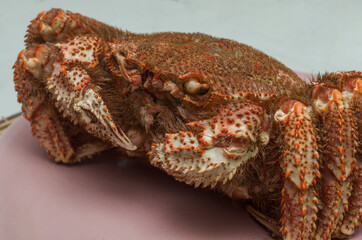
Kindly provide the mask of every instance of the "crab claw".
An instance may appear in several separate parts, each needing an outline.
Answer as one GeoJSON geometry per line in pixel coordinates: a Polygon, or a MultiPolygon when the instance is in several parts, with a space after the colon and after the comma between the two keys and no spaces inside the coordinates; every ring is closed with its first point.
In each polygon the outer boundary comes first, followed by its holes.
{"type": "Polygon", "coordinates": [[[24,68],[32,74],[34,78],[38,79],[43,82],[53,99],[58,110],[63,116],[80,125],[91,134],[107,142],[111,142],[115,146],[119,146],[128,150],[134,150],[137,148],[117,125],[102,98],[97,91],[98,87],[92,82],[87,70],[98,65],[98,60],[96,54],[100,45],[100,41],[96,38],[78,37],[66,43],[61,43],[56,45],[59,50],[58,54],[48,58],[46,57],[49,51],[48,47],[44,45],[38,45],[33,48],[29,48],[19,54],[19,58],[24,64],[24,68]]]}
{"type": "Polygon", "coordinates": [[[72,121],[81,125],[90,133],[104,140],[109,141],[115,146],[119,146],[128,150],[135,150],[136,147],[116,124],[101,96],[96,91],[90,77],[85,70],[78,66],[70,69],[61,69],[59,73],[54,70],[52,76],[48,79],[47,86],[49,90],[53,95],[56,100],[55,104],[62,113],[72,121]]]}
{"type": "Polygon", "coordinates": [[[224,184],[229,181],[238,173],[243,171],[249,159],[253,158],[258,152],[260,146],[264,146],[268,143],[269,137],[268,133],[269,127],[269,120],[260,106],[248,103],[238,103],[221,109],[215,117],[210,119],[193,122],[188,124],[192,131],[183,132],[183,131],[173,134],[167,134],[164,143],[155,144],[150,152],[152,164],[164,170],[178,180],[183,181],[196,187],[200,186],[213,188],[218,184],[224,184]]]}
{"type": "Polygon", "coordinates": [[[75,98],[74,103],[73,109],[79,117],[81,124],[85,125],[88,130],[101,138],[104,138],[112,142],[114,146],[119,146],[128,150],[136,150],[137,147],[134,145],[122,130],[123,129],[118,128],[107,109],[107,108],[101,97],[95,92],[91,85],[86,85],[81,91],[81,92],[77,98],[75,98]]]}

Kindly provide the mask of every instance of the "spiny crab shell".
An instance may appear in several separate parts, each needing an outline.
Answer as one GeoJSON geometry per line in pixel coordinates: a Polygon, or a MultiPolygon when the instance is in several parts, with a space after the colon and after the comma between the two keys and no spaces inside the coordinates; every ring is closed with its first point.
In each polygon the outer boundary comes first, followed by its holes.
{"type": "Polygon", "coordinates": [[[285,239],[321,239],[344,238],[354,233],[361,219],[362,212],[361,129],[362,74],[358,72],[338,72],[321,76],[307,84],[292,71],[276,60],[246,45],[197,33],[190,34],[178,33],[136,34],[122,31],[81,15],[59,9],[53,9],[39,14],[29,25],[25,49],[19,53],[14,69],[15,88],[25,117],[31,122],[33,132],[52,158],[57,162],[74,163],[99,152],[116,147],[121,154],[136,157],[143,157],[178,180],[192,185],[212,188],[236,199],[249,199],[251,203],[248,209],[252,215],[278,237],[285,239]]]}

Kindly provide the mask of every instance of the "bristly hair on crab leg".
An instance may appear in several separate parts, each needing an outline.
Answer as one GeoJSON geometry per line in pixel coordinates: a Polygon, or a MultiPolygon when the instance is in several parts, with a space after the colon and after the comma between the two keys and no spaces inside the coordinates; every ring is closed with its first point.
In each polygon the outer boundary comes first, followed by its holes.
{"type": "Polygon", "coordinates": [[[319,170],[319,157],[317,144],[313,126],[311,108],[296,100],[288,100],[281,104],[280,109],[276,112],[275,117],[276,121],[280,123],[283,134],[284,146],[284,150],[281,166],[285,175],[284,186],[282,190],[282,210],[281,227],[280,231],[285,239],[305,239],[314,238],[314,232],[316,228],[317,214],[318,210],[317,205],[319,201],[318,195],[315,188],[317,178],[321,177],[319,170]]]}
{"type": "MultiPolygon", "coordinates": [[[[356,72],[351,72],[347,73],[335,74],[340,76],[339,83],[342,95],[345,101],[345,105],[351,110],[353,116],[357,116],[357,118],[353,118],[353,124],[350,124],[356,129],[352,129],[352,134],[356,140],[361,139],[362,129],[362,77],[356,72]]],[[[349,200],[350,204],[349,204],[341,226],[339,231],[339,235],[343,237],[352,235],[359,224],[362,214],[362,145],[361,141],[358,145],[357,151],[355,153],[355,160],[357,160],[358,168],[356,176],[354,176],[354,180],[352,180],[352,184],[353,188],[349,200]]],[[[354,164],[354,168],[357,169],[357,168],[354,164]]]]}
{"type": "Polygon", "coordinates": [[[357,138],[355,134],[355,126],[353,119],[352,111],[343,97],[342,93],[336,88],[327,84],[321,83],[316,86],[313,93],[315,111],[316,111],[323,124],[324,138],[327,144],[327,148],[323,155],[323,162],[326,167],[323,173],[324,178],[322,183],[324,196],[323,200],[324,206],[319,216],[319,220],[317,234],[317,238],[327,238],[337,233],[345,214],[348,210],[349,201],[347,200],[351,197],[352,186],[351,182],[354,177],[356,170],[358,170],[357,160],[355,158],[355,151],[357,144],[357,138]]]}

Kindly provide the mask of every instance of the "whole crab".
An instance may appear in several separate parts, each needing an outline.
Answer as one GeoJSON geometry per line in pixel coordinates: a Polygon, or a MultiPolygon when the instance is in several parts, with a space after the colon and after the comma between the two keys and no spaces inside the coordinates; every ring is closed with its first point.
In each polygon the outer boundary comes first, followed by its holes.
{"type": "Polygon", "coordinates": [[[147,158],[151,164],[165,171],[176,179],[195,186],[208,187],[224,193],[234,199],[250,199],[252,207],[247,207],[254,217],[278,236],[284,239],[320,239],[343,238],[352,235],[359,224],[362,213],[362,166],[361,162],[362,96],[362,74],[358,72],[339,72],[320,76],[309,83],[304,82],[292,71],[276,60],[246,45],[197,33],[190,34],[180,33],[135,34],[122,31],[81,15],[59,9],[42,12],[31,22],[26,37],[26,48],[20,52],[14,67],[15,88],[25,117],[31,122],[32,130],[51,157],[57,162],[74,163],[101,151],[117,147],[120,153],[128,156],[147,158]]]}

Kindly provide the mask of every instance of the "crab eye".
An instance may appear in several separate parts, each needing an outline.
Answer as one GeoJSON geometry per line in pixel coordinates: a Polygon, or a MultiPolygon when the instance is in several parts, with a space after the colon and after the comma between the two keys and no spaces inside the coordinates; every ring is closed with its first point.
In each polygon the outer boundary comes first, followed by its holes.
{"type": "Polygon", "coordinates": [[[191,94],[205,95],[208,91],[209,89],[209,85],[205,83],[203,84],[202,84],[198,81],[195,79],[190,79],[190,80],[186,82],[184,86],[186,91],[191,94]]]}
{"type": "Polygon", "coordinates": [[[207,93],[209,89],[209,85],[207,84],[202,84],[198,91],[197,90],[197,94],[202,95],[206,94],[207,93]]]}

